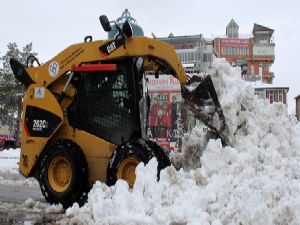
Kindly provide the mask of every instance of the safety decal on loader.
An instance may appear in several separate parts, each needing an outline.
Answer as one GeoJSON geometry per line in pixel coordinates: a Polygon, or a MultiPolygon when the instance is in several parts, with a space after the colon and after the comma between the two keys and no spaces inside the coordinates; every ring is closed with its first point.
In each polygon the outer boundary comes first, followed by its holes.
{"type": "Polygon", "coordinates": [[[39,99],[43,99],[45,96],[45,88],[43,87],[36,87],[34,91],[34,97],[39,99]]]}
{"type": "Polygon", "coordinates": [[[54,62],[51,62],[49,66],[48,71],[51,77],[53,77],[57,76],[57,75],[59,72],[59,66],[57,62],[53,61],[54,62]]]}

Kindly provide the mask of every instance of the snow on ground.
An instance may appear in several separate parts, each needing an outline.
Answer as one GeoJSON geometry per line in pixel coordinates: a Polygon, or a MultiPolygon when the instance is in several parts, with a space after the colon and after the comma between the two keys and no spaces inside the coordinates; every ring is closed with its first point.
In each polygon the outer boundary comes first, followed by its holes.
{"type": "MultiPolygon", "coordinates": [[[[0,201],[0,224],[41,224],[43,223],[38,221],[47,221],[52,224],[51,221],[59,220],[62,216],[64,212],[63,208],[61,204],[57,205],[51,205],[46,202],[42,202],[29,198],[23,202],[16,201],[19,203],[14,203],[14,198],[12,202],[6,202],[0,201]]],[[[39,190],[39,185],[37,181],[33,178],[29,178],[27,179],[20,175],[18,170],[19,166],[18,165],[20,153],[20,149],[11,149],[7,150],[0,151],[0,185],[9,186],[13,186],[12,193],[17,196],[20,196],[21,191],[25,191],[25,198],[28,194],[28,188],[24,190],[23,188],[26,187],[32,188],[33,192],[39,190]]],[[[5,195],[6,189],[2,192],[4,190],[0,187],[1,196],[5,195]]],[[[35,199],[41,199],[39,197],[35,199]]]]}
{"type": "Polygon", "coordinates": [[[6,149],[1,151],[0,152],[0,160],[1,158],[0,170],[18,170],[18,164],[20,153],[20,149],[6,149]]]}
{"type": "Polygon", "coordinates": [[[200,128],[196,127],[191,134],[184,137],[183,152],[174,156],[175,161],[180,161],[182,169],[178,171],[173,167],[166,168],[161,174],[160,182],[156,182],[156,171],[157,163],[154,159],[149,162],[147,166],[140,164],[136,171],[136,183],[131,191],[126,182],[119,180],[114,187],[108,187],[103,183],[97,182],[89,194],[88,201],[81,209],[76,203],[66,211],[67,218],[61,224],[205,224],[219,225],[224,224],[263,224],[300,224],[300,126],[293,116],[289,116],[286,108],[281,104],[275,104],[270,105],[254,96],[254,90],[240,79],[240,72],[238,68],[233,68],[223,60],[216,60],[211,75],[222,106],[229,129],[232,147],[222,147],[220,140],[210,140],[204,151],[200,128]]]}
{"type": "Polygon", "coordinates": [[[10,185],[25,186],[31,187],[39,185],[38,184],[38,183],[35,179],[31,178],[26,179],[21,175],[19,173],[19,165],[18,165],[20,154],[20,149],[10,149],[6,150],[0,151],[0,184],[10,185]]]}

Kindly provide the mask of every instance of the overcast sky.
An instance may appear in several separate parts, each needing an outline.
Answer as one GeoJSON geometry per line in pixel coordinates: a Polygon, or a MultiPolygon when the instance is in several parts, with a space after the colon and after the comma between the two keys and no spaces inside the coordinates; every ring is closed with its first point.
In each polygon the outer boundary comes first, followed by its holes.
{"type": "Polygon", "coordinates": [[[253,24],[257,23],[275,30],[274,34],[275,48],[275,62],[270,70],[275,73],[274,84],[289,87],[288,99],[290,112],[295,111],[295,102],[294,97],[300,94],[300,73],[299,69],[300,61],[297,54],[300,50],[300,0],[254,0],[250,1],[236,0],[219,1],[185,0],[154,0],[150,1],[136,0],[86,0],[82,1],[74,0],[2,0],[1,4],[0,23],[1,27],[0,38],[0,55],[5,54],[8,42],[16,42],[20,48],[28,43],[32,42],[34,51],[38,53],[38,57],[41,62],[46,62],[72,43],[81,42],[86,35],[92,35],[94,39],[104,39],[108,35],[102,30],[98,17],[105,13],[111,21],[121,15],[125,8],[128,8],[131,14],[143,29],[146,36],[151,36],[151,31],[158,37],[166,36],[171,32],[175,35],[185,35],[202,34],[208,38],[214,35],[224,35],[226,26],[232,18],[238,23],[240,33],[247,34],[252,32],[253,24]]]}

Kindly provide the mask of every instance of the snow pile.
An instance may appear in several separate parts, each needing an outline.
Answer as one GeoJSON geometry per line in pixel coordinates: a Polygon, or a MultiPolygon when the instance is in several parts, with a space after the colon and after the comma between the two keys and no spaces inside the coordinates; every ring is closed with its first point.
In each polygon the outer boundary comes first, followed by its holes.
{"type": "Polygon", "coordinates": [[[201,149],[204,145],[201,135],[201,128],[196,127],[190,135],[185,137],[183,149],[183,153],[175,156],[176,160],[181,160],[182,169],[178,171],[172,166],[162,171],[160,181],[156,183],[156,171],[157,163],[155,159],[151,160],[147,166],[140,164],[136,171],[136,183],[131,191],[126,183],[120,180],[114,187],[107,187],[104,183],[97,182],[89,194],[88,202],[81,208],[76,204],[66,212],[68,218],[61,222],[61,224],[208,224],[216,225],[227,224],[296,224],[300,224],[300,127],[295,118],[288,115],[287,110],[282,104],[276,104],[268,105],[265,101],[255,98],[253,89],[240,79],[240,71],[222,60],[218,60],[214,64],[211,73],[214,84],[229,127],[230,137],[233,147],[222,147],[220,140],[210,140],[205,150],[201,149]]]}
{"type": "Polygon", "coordinates": [[[0,165],[0,170],[10,170],[15,169],[13,170],[18,170],[18,164],[20,153],[20,149],[6,149],[2,151],[0,151],[0,159],[2,163],[0,165]]]}
{"type": "Polygon", "coordinates": [[[28,198],[24,203],[25,208],[30,209],[32,209],[33,213],[34,211],[39,212],[44,211],[46,213],[63,213],[63,206],[61,204],[55,205],[57,204],[49,205],[49,203],[45,203],[37,201],[32,200],[34,199],[28,198]]]}
{"type": "Polygon", "coordinates": [[[33,178],[31,178],[25,179],[19,172],[19,164],[18,166],[20,154],[20,149],[12,149],[11,147],[11,149],[0,151],[0,184],[10,185],[15,186],[24,186],[31,187],[38,186],[38,182],[33,178]]]}
{"type": "Polygon", "coordinates": [[[9,178],[10,179],[15,180],[15,178],[20,177],[18,170],[18,165],[20,153],[20,149],[10,149],[6,150],[0,151],[0,182],[1,184],[5,183],[5,180],[9,178]]]}

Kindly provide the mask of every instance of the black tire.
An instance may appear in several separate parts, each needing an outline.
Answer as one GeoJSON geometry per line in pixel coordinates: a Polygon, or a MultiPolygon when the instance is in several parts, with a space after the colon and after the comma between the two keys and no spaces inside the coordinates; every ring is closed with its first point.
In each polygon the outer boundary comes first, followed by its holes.
{"type": "Polygon", "coordinates": [[[61,203],[65,209],[70,206],[75,202],[83,204],[84,193],[87,189],[88,185],[88,168],[86,159],[82,151],[79,146],[72,142],[67,140],[58,140],[51,144],[46,150],[41,157],[39,167],[39,181],[42,193],[48,202],[52,204],[56,204],[61,203]],[[54,171],[58,171],[66,173],[66,166],[69,173],[66,177],[68,177],[67,184],[64,183],[62,189],[57,183],[61,182],[60,175],[61,174],[55,173],[56,176],[53,176],[54,171]],[[58,162],[55,166],[55,164],[58,161],[58,162]]]}
{"type": "MultiPolygon", "coordinates": [[[[153,142],[141,140],[139,141],[130,141],[117,147],[112,156],[107,169],[107,185],[114,185],[118,178],[118,174],[120,167],[125,160],[129,158],[135,158],[138,162],[142,162],[146,164],[154,157],[156,157],[158,162],[158,180],[159,176],[161,170],[170,165],[170,160],[166,152],[160,146],[153,142]]],[[[129,186],[133,186],[130,183],[129,186]]]]}

